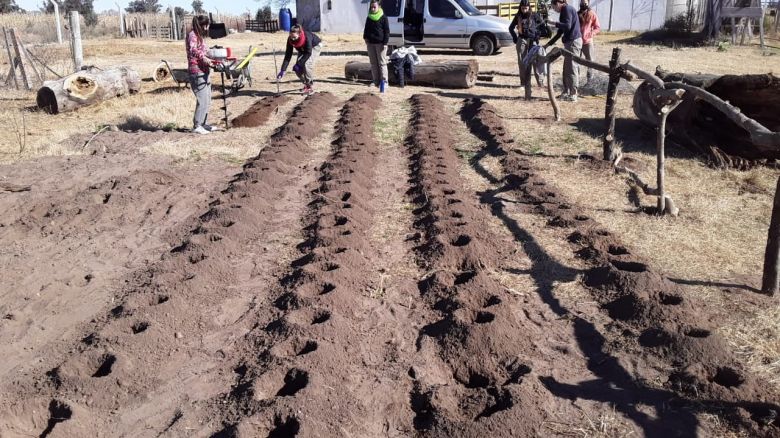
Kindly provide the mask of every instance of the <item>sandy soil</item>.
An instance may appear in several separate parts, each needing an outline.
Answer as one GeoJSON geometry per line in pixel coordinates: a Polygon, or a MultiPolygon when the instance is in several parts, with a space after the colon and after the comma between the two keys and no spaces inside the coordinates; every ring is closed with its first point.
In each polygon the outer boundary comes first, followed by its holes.
{"type": "MultiPolygon", "coordinates": [[[[421,87],[393,88],[384,97],[365,93],[367,86],[342,79],[344,61],[362,58],[355,37],[334,37],[320,63],[318,93],[305,99],[291,91],[297,84],[285,80],[283,98],[274,97],[269,52],[255,61],[255,88],[230,99],[233,118],[248,109],[239,128],[197,139],[184,131],[189,115],[178,108],[192,96],[147,83],[144,95],[128,97],[132,111],[110,103],[62,118],[74,122],[54,145],[1,167],[0,265],[3,274],[0,309],[0,436],[639,436],[777,436],[780,395],[769,374],[753,365],[722,328],[731,307],[743,306],[741,317],[776,305],[748,289],[736,296],[714,286],[702,292],[676,280],[682,274],[652,252],[658,250],[626,223],[629,212],[609,214],[590,207],[581,191],[613,191],[605,205],[621,209],[626,184],[594,160],[565,158],[575,147],[598,150],[597,139],[569,133],[570,125],[552,124],[547,100],[518,103],[513,54],[506,50],[482,63],[495,77],[470,90],[439,90],[421,87]],[[84,127],[97,121],[116,126],[99,132],[84,127]]],[[[156,42],[158,53],[130,58],[119,45],[86,54],[148,70],[169,45],[156,42]]],[[[676,69],[688,67],[683,58],[648,47],[628,46],[628,55],[676,69]]],[[[599,96],[562,106],[570,124],[604,112],[599,96]]],[[[696,67],[712,73],[748,69],[712,50],[696,67]]],[[[727,262],[749,284],[755,284],[755,255],[727,262]]],[[[692,157],[670,158],[671,177],[676,169],[699,168],[692,157]]],[[[760,191],[775,174],[764,168],[750,181],[760,191]]],[[[752,212],[771,200],[769,191],[748,201],[752,212]]],[[[422,56],[438,59],[471,55],[439,50],[422,56]]],[[[262,50],[281,46],[278,34],[261,43],[262,50]]],[[[695,207],[682,221],[704,221],[695,207]]],[[[769,220],[756,214],[749,225],[757,228],[769,220]]],[[[764,56],[746,49],[742,61],[764,56]]],[[[248,36],[231,36],[240,47],[248,36]]]]}

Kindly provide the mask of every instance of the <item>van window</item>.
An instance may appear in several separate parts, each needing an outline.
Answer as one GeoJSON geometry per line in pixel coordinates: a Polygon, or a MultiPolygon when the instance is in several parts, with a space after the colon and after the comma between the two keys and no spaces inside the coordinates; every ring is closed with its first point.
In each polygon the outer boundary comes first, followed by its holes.
{"type": "Polygon", "coordinates": [[[434,17],[445,18],[456,18],[456,9],[454,5],[448,0],[429,0],[429,10],[430,14],[434,17]]]}
{"type": "Polygon", "coordinates": [[[454,0],[462,10],[466,12],[467,15],[472,16],[485,15],[467,0],[454,0]]]}
{"type": "Polygon", "coordinates": [[[386,15],[394,17],[399,17],[401,10],[401,0],[382,0],[381,5],[383,10],[386,15]]]}

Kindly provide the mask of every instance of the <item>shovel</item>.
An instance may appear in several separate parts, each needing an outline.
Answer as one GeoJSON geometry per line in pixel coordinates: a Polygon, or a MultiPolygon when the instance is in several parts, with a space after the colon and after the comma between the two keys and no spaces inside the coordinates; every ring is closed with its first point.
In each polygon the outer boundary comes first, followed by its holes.
{"type": "Polygon", "coordinates": [[[280,95],[280,90],[278,74],[278,70],[276,56],[275,47],[272,43],[272,48],[274,63],[275,70],[274,72],[276,80],[277,95],[280,95]]]}

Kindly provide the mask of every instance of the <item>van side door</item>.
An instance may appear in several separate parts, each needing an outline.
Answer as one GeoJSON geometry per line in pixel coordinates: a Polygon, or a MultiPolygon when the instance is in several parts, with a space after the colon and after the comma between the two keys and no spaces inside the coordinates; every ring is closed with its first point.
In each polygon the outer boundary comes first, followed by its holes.
{"type": "Polygon", "coordinates": [[[426,46],[445,47],[451,47],[455,48],[464,47],[468,47],[469,39],[467,22],[463,14],[455,4],[449,0],[427,0],[427,14],[425,38],[426,46]]]}
{"type": "Polygon", "coordinates": [[[388,45],[400,47],[404,45],[404,16],[405,0],[382,0],[381,2],[382,8],[388,20],[390,31],[390,35],[388,45]]]}

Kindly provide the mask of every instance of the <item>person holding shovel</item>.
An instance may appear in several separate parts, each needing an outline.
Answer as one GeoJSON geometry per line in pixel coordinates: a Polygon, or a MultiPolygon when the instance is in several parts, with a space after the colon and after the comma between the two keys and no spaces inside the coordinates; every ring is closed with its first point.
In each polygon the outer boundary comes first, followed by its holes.
{"type": "Polygon", "coordinates": [[[389,41],[390,32],[388,19],[384,14],[378,0],[371,0],[369,10],[364,29],[363,38],[367,46],[368,57],[370,61],[373,81],[372,85],[379,87],[381,92],[383,92],[388,80],[388,70],[387,45],[389,41]]]}
{"type": "Polygon", "coordinates": [[[277,80],[282,79],[290,62],[294,48],[298,53],[296,62],[292,69],[304,85],[303,89],[301,90],[304,95],[309,95],[313,93],[314,75],[314,69],[316,61],[322,49],[321,39],[313,33],[305,30],[299,25],[292,26],[288,37],[285,56],[280,70],[277,76],[277,80]]]}
{"type": "Polygon", "coordinates": [[[211,102],[212,89],[209,79],[210,68],[213,62],[207,55],[207,48],[203,38],[208,35],[209,17],[198,15],[192,19],[192,28],[185,41],[188,63],[190,86],[196,98],[196,105],[192,132],[199,134],[208,134],[222,129],[206,124],[211,102]]]}
{"type": "MultiPolygon", "coordinates": [[[[575,56],[580,57],[581,53],[583,42],[577,10],[566,2],[568,0],[552,0],[551,4],[555,11],[560,14],[560,21],[558,22],[548,20],[549,23],[557,27],[558,31],[554,37],[544,46],[546,49],[551,46],[562,36],[563,40],[564,48],[575,56]]],[[[572,55],[564,53],[563,80],[563,92],[560,98],[565,101],[577,102],[577,91],[579,79],[579,67],[573,60],[572,55]]]]}

